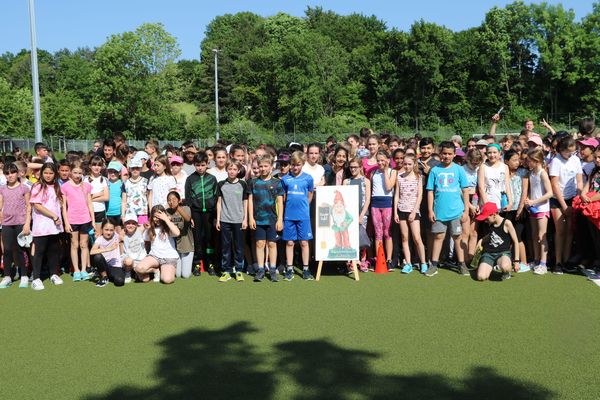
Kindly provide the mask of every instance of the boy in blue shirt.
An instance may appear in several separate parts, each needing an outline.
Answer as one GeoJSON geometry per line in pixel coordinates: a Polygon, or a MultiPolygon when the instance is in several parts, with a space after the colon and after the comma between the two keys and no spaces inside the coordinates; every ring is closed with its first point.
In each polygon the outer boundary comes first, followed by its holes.
{"type": "Polygon", "coordinates": [[[248,204],[249,226],[254,232],[256,256],[258,267],[258,271],[254,279],[257,283],[265,277],[265,246],[268,241],[269,271],[271,281],[277,282],[277,243],[278,237],[277,232],[282,230],[283,224],[283,188],[280,179],[271,176],[273,160],[272,155],[266,154],[258,158],[258,162],[260,177],[248,181],[248,204]]]}
{"type": "Polygon", "coordinates": [[[460,239],[461,235],[461,223],[468,218],[468,207],[464,206],[469,202],[467,178],[464,169],[452,162],[455,156],[455,148],[453,143],[449,141],[440,142],[439,148],[441,163],[433,167],[429,174],[427,182],[429,219],[432,224],[430,231],[434,234],[431,253],[431,264],[425,275],[431,277],[438,273],[439,257],[448,228],[454,241],[455,251],[462,275],[470,275],[464,260],[464,254],[460,239]]]}
{"type": "Polygon", "coordinates": [[[306,173],[302,172],[302,168],[306,160],[303,152],[297,151],[292,154],[291,161],[290,172],[282,177],[282,184],[284,192],[285,211],[284,216],[284,225],[282,239],[287,241],[286,248],[286,258],[287,264],[284,279],[288,281],[292,281],[294,274],[293,264],[294,246],[294,241],[300,241],[303,267],[303,279],[308,280],[314,279],[309,270],[309,246],[308,241],[313,239],[310,218],[309,205],[312,199],[314,187],[313,178],[306,173]]]}

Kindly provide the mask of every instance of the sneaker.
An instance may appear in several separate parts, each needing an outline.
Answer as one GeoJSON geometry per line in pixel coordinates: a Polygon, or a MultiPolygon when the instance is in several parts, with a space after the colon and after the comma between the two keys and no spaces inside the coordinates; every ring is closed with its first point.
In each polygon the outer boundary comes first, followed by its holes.
{"type": "Polygon", "coordinates": [[[531,268],[529,264],[520,263],[519,266],[519,270],[516,272],[521,273],[532,271],[531,270],[531,268]]]}
{"type": "Polygon", "coordinates": [[[218,281],[221,282],[226,282],[230,280],[231,279],[231,275],[229,273],[225,272],[221,275],[221,276],[218,281]]]}
{"type": "Polygon", "coordinates": [[[32,281],[31,288],[35,291],[40,291],[45,289],[45,288],[42,281],[39,278],[32,281]]]}
{"type": "Polygon", "coordinates": [[[200,276],[201,274],[200,264],[196,264],[194,267],[192,272],[194,276],[200,276]]]}
{"type": "Polygon", "coordinates": [[[24,276],[20,278],[20,281],[19,288],[28,288],[29,284],[29,278],[26,276],[24,276]]]}
{"type": "Polygon", "coordinates": [[[360,263],[360,267],[359,268],[361,272],[365,273],[369,271],[369,262],[365,260],[360,263]]]}
{"type": "Polygon", "coordinates": [[[470,272],[466,265],[464,264],[463,264],[459,266],[459,273],[464,276],[470,276],[470,272]]]}
{"type": "Polygon", "coordinates": [[[270,267],[269,269],[269,273],[271,282],[279,282],[278,276],[277,269],[276,267],[270,267]]]}
{"type": "Polygon", "coordinates": [[[509,279],[513,276],[509,273],[503,273],[501,278],[503,282],[504,281],[509,279]]]}
{"type": "Polygon", "coordinates": [[[387,260],[386,263],[387,267],[387,271],[390,272],[394,272],[395,270],[394,266],[392,264],[391,260],[387,260]]]}
{"type": "Polygon", "coordinates": [[[431,277],[437,274],[438,273],[438,269],[437,266],[430,265],[425,274],[426,276],[431,277]]]}
{"type": "Polygon", "coordinates": [[[62,279],[56,274],[53,274],[50,278],[51,283],[56,286],[62,285],[64,283],[62,279]]]}
{"type": "Polygon", "coordinates": [[[7,276],[3,278],[1,282],[0,280],[0,289],[4,289],[9,287],[12,283],[12,280],[10,276],[7,276]]]}
{"type": "Polygon", "coordinates": [[[81,277],[81,272],[78,271],[73,273],[72,280],[74,282],[78,282],[82,280],[81,277]]]}
{"type": "Polygon", "coordinates": [[[209,264],[207,271],[208,271],[209,276],[216,276],[215,266],[213,264],[209,264]]]}
{"type": "Polygon", "coordinates": [[[427,272],[428,268],[428,267],[427,263],[422,263],[420,267],[420,271],[423,275],[424,274],[427,272]]]}
{"type": "Polygon", "coordinates": [[[284,274],[284,278],[282,278],[286,281],[291,281],[294,277],[294,270],[292,269],[287,269],[284,274]]]}
{"type": "Polygon", "coordinates": [[[109,282],[109,281],[108,277],[101,277],[96,284],[96,287],[105,287],[109,282]]]}
{"type": "Polygon", "coordinates": [[[264,267],[262,268],[258,268],[255,276],[254,279],[255,282],[260,282],[264,279],[265,273],[265,269],[264,267]]]}
{"type": "Polygon", "coordinates": [[[81,279],[82,281],[86,281],[90,279],[90,276],[87,271],[83,270],[85,271],[81,271],[81,279]]]}
{"type": "Polygon", "coordinates": [[[244,278],[242,272],[236,272],[235,275],[235,280],[238,282],[243,282],[244,280],[244,278]]]}
{"type": "Polygon", "coordinates": [[[562,271],[566,273],[570,273],[570,274],[578,272],[578,268],[577,264],[568,263],[563,266],[562,271]]]}
{"type": "Polygon", "coordinates": [[[401,270],[401,273],[405,274],[409,274],[409,273],[413,272],[413,268],[411,264],[406,263],[401,270]]]}
{"type": "Polygon", "coordinates": [[[563,268],[561,264],[556,264],[554,268],[552,269],[552,273],[556,275],[563,275],[563,268]]]}
{"type": "Polygon", "coordinates": [[[314,280],[314,278],[308,269],[304,269],[306,270],[303,270],[303,277],[302,275],[303,280],[314,280]]]}
{"type": "Polygon", "coordinates": [[[125,277],[124,282],[125,284],[133,282],[132,281],[131,273],[130,271],[125,273],[125,277]]]}
{"type": "Polygon", "coordinates": [[[534,267],[533,273],[537,275],[543,275],[547,273],[547,267],[545,266],[538,265],[534,267]]]}
{"type": "Polygon", "coordinates": [[[156,272],[154,272],[154,276],[153,280],[154,282],[159,283],[160,281],[160,270],[156,270],[156,272]]]}
{"type": "Polygon", "coordinates": [[[590,280],[600,280],[600,274],[598,273],[595,273],[587,275],[587,279],[590,280]]]}

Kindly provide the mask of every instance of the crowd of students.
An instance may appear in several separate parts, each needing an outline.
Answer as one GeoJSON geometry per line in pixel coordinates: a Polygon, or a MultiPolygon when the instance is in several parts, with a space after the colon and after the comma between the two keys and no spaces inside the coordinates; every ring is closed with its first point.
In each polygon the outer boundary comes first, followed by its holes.
{"type": "MultiPolygon", "coordinates": [[[[355,185],[359,187],[360,272],[374,270],[374,254],[382,246],[388,270],[409,274],[415,270],[431,278],[443,266],[485,281],[495,274],[504,281],[514,272],[532,271],[535,275],[572,273],[600,267],[600,148],[593,119],[581,120],[578,133],[556,132],[544,120],[541,125],[550,132],[542,136],[534,132],[534,121],[526,121],[520,135],[496,138],[495,127],[500,115],[494,115],[490,134],[468,140],[464,148],[460,135],[439,143],[428,137],[401,138],[387,134],[377,135],[367,128],[339,143],[329,137],[326,143],[291,144],[279,150],[267,144],[251,149],[242,144],[222,144],[199,150],[191,140],[177,148],[149,140],[142,151],[129,146],[122,134],[97,142],[87,154],[70,150],[62,160],[55,160],[45,143],[36,143],[33,155],[16,150],[0,159],[0,220],[2,224],[2,289],[17,281],[20,288],[44,289],[44,278],[59,286],[68,274],[74,282],[94,280],[99,288],[112,281],[117,287],[133,281],[173,283],[177,279],[201,274],[218,275],[218,282],[241,281],[249,274],[256,281],[292,280],[298,271],[304,280],[311,280],[315,203],[312,196],[317,185],[355,185]]],[[[352,272],[350,263],[340,263],[341,273],[352,272]]]]}

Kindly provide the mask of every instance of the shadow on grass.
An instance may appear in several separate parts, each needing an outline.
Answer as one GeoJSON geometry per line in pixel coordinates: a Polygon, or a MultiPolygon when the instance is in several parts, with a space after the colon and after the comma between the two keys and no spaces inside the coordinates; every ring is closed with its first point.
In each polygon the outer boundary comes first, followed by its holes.
{"type": "Polygon", "coordinates": [[[381,356],[375,353],[342,348],[327,340],[293,341],[276,344],[269,355],[260,353],[246,340],[246,336],[257,331],[247,322],[241,322],[219,330],[194,329],[168,338],[160,342],[164,355],[157,363],[154,378],[156,382],[152,387],[119,386],[107,393],[87,396],[86,400],[111,399],[135,400],[140,399],[188,399],[192,398],[215,399],[274,399],[282,396],[276,389],[281,385],[287,385],[285,397],[298,400],[363,398],[370,399],[482,399],[542,400],[554,397],[552,392],[535,384],[517,381],[500,375],[492,368],[482,367],[473,368],[464,380],[451,380],[444,376],[431,374],[401,375],[375,373],[370,364],[381,356]],[[276,358],[276,370],[266,368],[273,362],[272,357],[276,358]]]}

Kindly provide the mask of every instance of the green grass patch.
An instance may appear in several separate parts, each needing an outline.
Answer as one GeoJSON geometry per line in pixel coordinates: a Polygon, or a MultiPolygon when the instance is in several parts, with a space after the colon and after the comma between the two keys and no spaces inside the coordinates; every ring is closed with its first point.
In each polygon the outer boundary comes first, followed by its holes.
{"type": "Polygon", "coordinates": [[[15,285],[0,292],[3,309],[3,360],[7,373],[2,381],[3,399],[185,399],[190,398],[303,399],[598,399],[597,372],[600,368],[597,339],[600,328],[600,289],[582,277],[521,274],[506,282],[479,283],[446,270],[431,279],[418,274],[361,275],[360,283],[343,276],[323,276],[320,282],[303,282],[298,276],[291,282],[230,282],[223,284],[206,275],[168,286],[155,283],[99,288],[88,282],[73,283],[67,278],[63,287],[52,287],[48,281],[44,292],[19,289],[15,285]]]}

